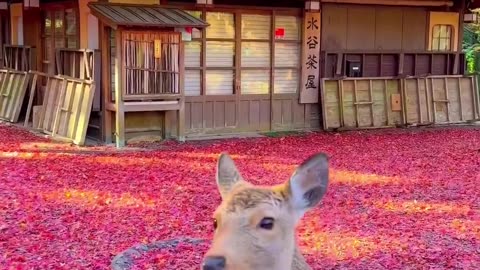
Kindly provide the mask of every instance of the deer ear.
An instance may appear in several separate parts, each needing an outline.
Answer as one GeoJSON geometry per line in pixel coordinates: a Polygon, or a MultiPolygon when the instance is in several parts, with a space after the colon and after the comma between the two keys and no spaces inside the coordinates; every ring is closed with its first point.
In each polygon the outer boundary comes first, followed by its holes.
{"type": "Polygon", "coordinates": [[[227,153],[222,153],[219,158],[217,163],[216,180],[217,186],[222,198],[225,198],[235,185],[239,183],[243,183],[244,181],[231,157],[227,153]]]}
{"type": "Polygon", "coordinates": [[[315,206],[320,202],[327,190],[329,179],[329,167],[327,154],[320,153],[310,157],[301,164],[296,170],[287,184],[287,190],[290,196],[290,201],[294,209],[299,211],[303,214],[307,210],[315,206]]]}

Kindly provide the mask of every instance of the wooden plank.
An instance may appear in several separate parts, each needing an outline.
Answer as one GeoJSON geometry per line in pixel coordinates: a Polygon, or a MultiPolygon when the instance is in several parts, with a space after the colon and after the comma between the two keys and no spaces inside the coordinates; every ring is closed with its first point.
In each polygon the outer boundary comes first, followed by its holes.
{"type": "Polygon", "coordinates": [[[74,117],[73,107],[76,96],[83,97],[83,88],[78,88],[77,90],[77,85],[84,83],[82,83],[67,81],[65,91],[65,97],[61,104],[59,104],[60,109],[63,114],[60,120],[60,125],[58,134],[68,137],[73,137],[72,133],[70,133],[71,127],[76,128],[74,123],[71,123],[71,117],[74,117]]]}
{"type": "Polygon", "coordinates": [[[56,100],[55,113],[53,121],[52,136],[55,136],[57,133],[59,128],[59,124],[62,111],[61,109],[64,101],[65,100],[66,92],[67,81],[63,80],[61,84],[61,86],[59,90],[60,92],[57,100],[56,100]]]}
{"type": "Polygon", "coordinates": [[[343,84],[343,80],[338,80],[339,82],[339,89],[338,87],[339,93],[339,108],[340,120],[340,124],[342,127],[345,126],[344,117],[344,101],[343,96],[344,98],[343,84]]]}
{"type": "Polygon", "coordinates": [[[433,115],[432,113],[433,118],[433,122],[435,123],[437,122],[436,109],[436,103],[434,85],[434,79],[431,78],[430,80],[431,82],[431,91],[432,105],[433,115]]]}
{"type": "Polygon", "coordinates": [[[430,123],[432,122],[432,118],[430,106],[430,101],[431,101],[429,97],[429,93],[428,80],[427,78],[424,79],[425,83],[425,96],[426,100],[427,114],[428,122],[430,123]]]}
{"type": "Polygon", "coordinates": [[[472,104],[474,108],[474,114],[474,118],[480,118],[480,94],[478,90],[478,82],[477,77],[480,75],[475,75],[477,76],[472,76],[470,77],[472,93],[473,100],[472,104]]]}
{"type": "Polygon", "coordinates": [[[375,126],[374,106],[373,97],[373,92],[372,94],[373,88],[373,84],[372,80],[369,80],[369,96],[370,102],[369,100],[371,112],[371,117],[372,127],[375,126]]]}
{"type": "Polygon", "coordinates": [[[336,66],[336,70],[335,74],[338,76],[342,75],[343,54],[342,53],[338,53],[337,56],[336,66]]]}
{"type": "MultiPolygon", "coordinates": [[[[458,85],[458,94],[459,104],[460,120],[463,121],[464,121],[463,110],[462,91],[463,93],[462,84],[459,78],[458,85]]],[[[475,114],[475,106],[474,109],[474,116],[475,114]]],[[[475,96],[472,97],[475,98],[475,96]]]]}
{"type": "Polygon", "coordinates": [[[385,109],[387,121],[387,126],[390,126],[390,108],[389,104],[388,91],[387,80],[385,79],[383,80],[384,90],[384,97],[385,109]]]}
{"type": "Polygon", "coordinates": [[[355,111],[356,127],[360,127],[359,116],[358,103],[357,105],[358,100],[357,93],[357,80],[352,81],[354,82],[353,95],[354,93],[354,104],[353,108],[355,111]]]}
{"type": "Polygon", "coordinates": [[[421,103],[420,86],[419,78],[415,78],[416,82],[416,84],[417,92],[416,90],[417,96],[417,110],[419,117],[419,123],[423,123],[423,117],[421,107],[422,107],[421,103]]]}
{"type": "Polygon", "coordinates": [[[79,113],[75,120],[78,126],[73,134],[73,142],[79,145],[84,145],[89,121],[89,117],[91,113],[93,101],[95,93],[95,85],[91,81],[89,84],[90,87],[84,87],[83,88],[84,84],[81,85],[84,91],[83,90],[84,95],[82,95],[82,100],[81,104],[80,109],[81,114],[79,113]]]}
{"type": "Polygon", "coordinates": [[[398,75],[400,76],[404,74],[404,60],[405,56],[404,53],[400,53],[399,55],[398,70],[398,75]]]}
{"type": "Polygon", "coordinates": [[[15,100],[15,95],[16,91],[21,83],[21,79],[22,79],[19,74],[15,73],[16,74],[12,74],[11,79],[8,83],[6,88],[3,94],[4,99],[2,100],[3,106],[1,114],[1,117],[7,120],[9,120],[12,116],[11,117],[12,111],[12,100],[15,100]]]}
{"type": "Polygon", "coordinates": [[[401,79],[400,82],[400,90],[399,88],[400,96],[401,96],[400,100],[403,101],[401,105],[402,109],[402,112],[401,112],[403,120],[403,123],[406,124],[408,123],[408,112],[406,98],[407,100],[405,85],[405,80],[401,79]]]}
{"type": "Polygon", "coordinates": [[[447,118],[447,122],[450,122],[450,106],[449,93],[448,82],[446,76],[444,79],[445,90],[446,104],[447,111],[446,114],[447,118]]]}
{"type": "MultiPolygon", "coordinates": [[[[326,108],[327,104],[326,95],[325,90],[326,92],[325,85],[325,79],[320,79],[321,86],[320,89],[321,103],[322,117],[322,121],[323,125],[322,126],[324,130],[327,130],[328,128],[328,117],[326,108]]],[[[272,111],[274,111],[274,107],[272,105],[272,111]]]]}
{"type": "Polygon", "coordinates": [[[32,109],[34,97],[35,95],[38,77],[40,75],[36,74],[33,74],[32,84],[31,84],[29,97],[29,101],[28,101],[26,114],[24,122],[24,127],[28,127],[30,116],[31,112],[32,114],[32,109]]]}
{"type": "Polygon", "coordinates": [[[16,123],[18,121],[22,107],[25,97],[26,92],[31,78],[30,74],[25,72],[22,76],[24,77],[20,86],[17,90],[17,95],[15,100],[13,104],[13,111],[11,121],[12,122],[16,123]]]}

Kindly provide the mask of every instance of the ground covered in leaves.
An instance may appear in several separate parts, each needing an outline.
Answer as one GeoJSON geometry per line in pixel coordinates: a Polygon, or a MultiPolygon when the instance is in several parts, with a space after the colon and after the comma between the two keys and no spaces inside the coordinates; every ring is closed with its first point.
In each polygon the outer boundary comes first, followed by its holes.
{"type": "MultiPolygon", "coordinates": [[[[337,134],[316,133],[299,136],[179,144],[171,143],[120,152],[108,147],[78,148],[54,143],[13,127],[0,124],[0,269],[108,269],[114,255],[134,245],[182,237],[210,239],[212,232],[211,214],[220,200],[214,181],[214,168],[217,155],[224,151],[231,153],[245,177],[255,183],[268,184],[278,183],[287,179],[297,164],[314,152],[325,151],[331,156],[331,185],[321,206],[306,215],[299,226],[298,234],[302,250],[314,269],[480,269],[480,130],[470,128],[353,132],[337,134]]],[[[157,251],[137,260],[135,269],[197,269],[207,245],[197,246],[182,245],[173,250],[157,251]]]]}

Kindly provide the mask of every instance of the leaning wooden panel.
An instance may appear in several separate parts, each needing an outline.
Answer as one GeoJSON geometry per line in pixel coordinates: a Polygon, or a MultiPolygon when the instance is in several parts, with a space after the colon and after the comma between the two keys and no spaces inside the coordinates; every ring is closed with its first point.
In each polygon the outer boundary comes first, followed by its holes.
{"type": "Polygon", "coordinates": [[[47,76],[48,81],[38,125],[35,128],[39,129],[55,138],[72,142],[78,145],[84,145],[95,91],[94,81],[88,80],[84,80],[63,76],[47,76]]]}
{"type": "Polygon", "coordinates": [[[94,96],[95,88],[91,81],[67,79],[65,81],[66,85],[62,90],[59,96],[57,109],[53,128],[52,132],[52,136],[69,140],[78,145],[83,145],[85,142],[86,133],[94,96]]]}
{"type": "Polygon", "coordinates": [[[402,121],[401,112],[393,109],[390,103],[391,97],[400,94],[400,85],[398,79],[390,78],[380,78],[374,78],[322,79],[321,91],[323,115],[323,126],[326,130],[338,128],[353,129],[376,128],[390,127],[402,121]]]}
{"type": "Polygon", "coordinates": [[[404,79],[405,88],[404,90],[406,106],[405,108],[408,124],[445,124],[464,123],[474,120],[478,118],[478,109],[475,101],[476,85],[473,80],[473,76],[432,76],[421,78],[412,78],[404,79]]]}
{"type": "Polygon", "coordinates": [[[341,81],[339,80],[328,80],[322,79],[321,84],[321,97],[323,113],[323,125],[324,129],[338,128],[344,125],[341,119],[341,104],[340,93],[341,91],[339,85],[341,81]]]}
{"type": "Polygon", "coordinates": [[[431,110],[429,105],[432,101],[429,92],[428,84],[428,80],[424,78],[409,78],[404,80],[404,96],[406,120],[406,124],[428,124],[432,123],[431,110]]]}
{"type": "Polygon", "coordinates": [[[11,122],[18,122],[18,120],[25,95],[29,82],[30,76],[27,72],[23,72],[12,70],[8,70],[2,73],[2,77],[0,89],[0,119],[2,119],[11,122]]]}

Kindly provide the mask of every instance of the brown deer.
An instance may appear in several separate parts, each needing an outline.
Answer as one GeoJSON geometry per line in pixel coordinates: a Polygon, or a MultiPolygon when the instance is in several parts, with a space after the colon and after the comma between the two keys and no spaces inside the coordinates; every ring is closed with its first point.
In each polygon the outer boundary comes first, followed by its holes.
{"type": "Polygon", "coordinates": [[[256,186],[243,179],[234,162],[227,154],[223,153],[219,157],[217,165],[216,180],[222,201],[214,214],[214,238],[211,246],[204,257],[201,269],[206,270],[306,270],[311,269],[299,251],[296,241],[295,229],[298,222],[308,210],[317,205],[323,197],[327,189],[329,178],[329,168],[327,154],[321,153],[311,156],[300,165],[286,183],[274,186],[256,186]]]}

